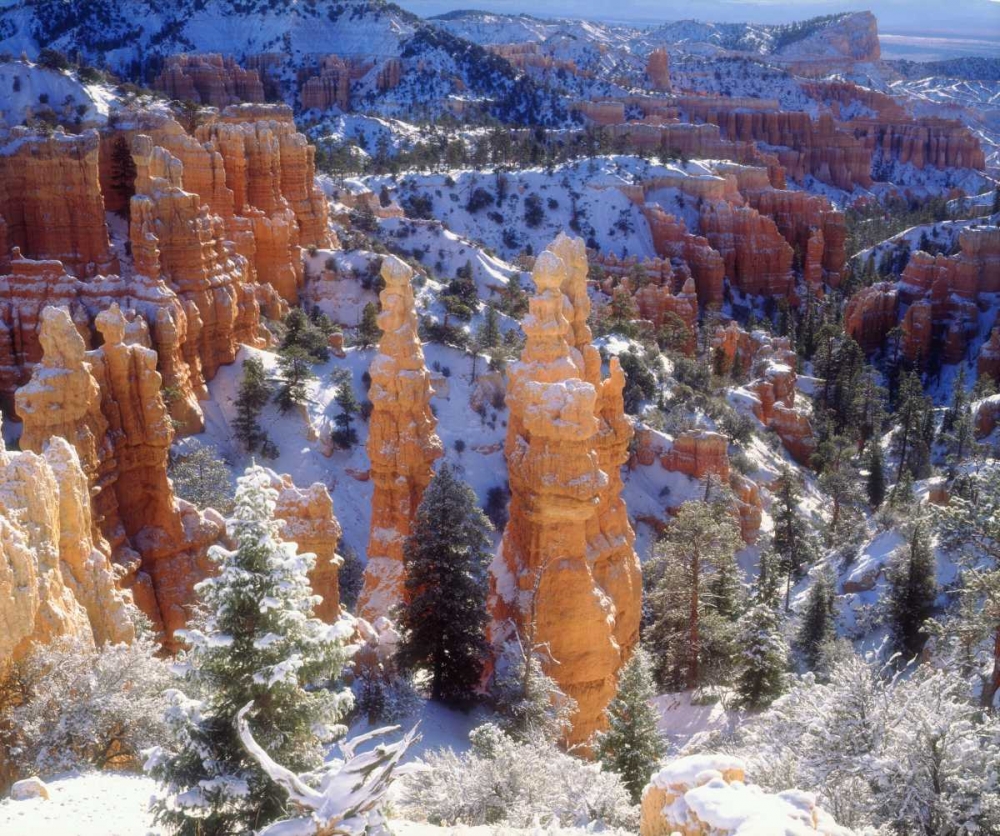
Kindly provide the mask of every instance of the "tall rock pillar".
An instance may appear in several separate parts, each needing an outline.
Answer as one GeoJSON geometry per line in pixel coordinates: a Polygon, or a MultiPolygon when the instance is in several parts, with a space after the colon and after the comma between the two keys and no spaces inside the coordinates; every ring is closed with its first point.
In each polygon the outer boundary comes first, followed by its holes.
{"type": "Polygon", "coordinates": [[[423,494],[433,475],[433,463],[444,451],[435,430],[436,421],[430,408],[432,389],[420,342],[411,281],[413,270],[395,256],[386,256],[380,270],[387,286],[380,294],[381,308],[378,323],[383,332],[376,355],[370,367],[371,385],[369,395],[372,405],[367,448],[374,487],[371,526],[363,588],[357,606],[358,615],[370,621],[387,614],[404,599],[403,546],[423,494]]]}

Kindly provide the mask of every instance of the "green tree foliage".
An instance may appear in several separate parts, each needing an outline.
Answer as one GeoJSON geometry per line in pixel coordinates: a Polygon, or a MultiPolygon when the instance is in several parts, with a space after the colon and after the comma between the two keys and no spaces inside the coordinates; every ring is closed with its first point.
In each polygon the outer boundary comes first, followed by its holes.
{"type": "Polygon", "coordinates": [[[308,400],[308,382],[316,377],[311,368],[313,357],[299,345],[280,350],[278,358],[279,380],[274,399],[282,413],[286,413],[296,406],[304,405],[308,400]]]}
{"type": "Polygon", "coordinates": [[[869,444],[868,461],[868,474],[866,480],[866,488],[869,505],[874,509],[879,508],[884,501],[887,489],[883,455],[880,439],[874,437],[869,444]]]}
{"type": "Polygon", "coordinates": [[[266,471],[252,466],[238,482],[233,530],[238,547],[232,551],[216,547],[211,553],[219,572],[197,586],[201,608],[188,629],[179,635],[189,646],[179,657],[184,679],[198,699],[191,699],[179,691],[172,692],[166,716],[173,740],[152,752],[147,767],[162,789],[153,806],[156,823],[185,836],[226,836],[251,832],[285,815],[286,794],[268,777],[240,743],[235,726],[236,715],[249,703],[255,737],[273,754],[298,773],[316,768],[323,762],[324,744],[352,705],[349,689],[332,690],[348,657],[349,628],[335,629],[311,616],[315,600],[307,578],[315,559],[280,541],[281,522],[273,518],[277,494],[266,471]]]}
{"type": "Polygon", "coordinates": [[[894,646],[906,662],[920,653],[928,636],[926,623],[932,614],[937,593],[936,568],[934,553],[929,541],[926,528],[922,522],[918,522],[911,535],[908,553],[903,561],[890,572],[889,613],[894,646]]]}
{"type": "Polygon", "coordinates": [[[299,348],[311,357],[315,362],[323,362],[329,358],[328,336],[332,331],[332,323],[327,319],[323,319],[319,313],[314,321],[300,308],[292,308],[284,321],[285,333],[281,343],[281,350],[286,351],[293,348],[299,348]]]}
{"type": "Polygon", "coordinates": [[[214,448],[203,445],[196,445],[193,449],[171,459],[168,469],[168,473],[176,495],[201,509],[212,508],[227,516],[232,510],[234,492],[229,468],[214,448]]]}
{"type": "Polygon", "coordinates": [[[773,546],[785,578],[785,606],[787,611],[790,606],[790,591],[793,581],[801,578],[806,567],[815,559],[816,553],[815,543],[805,522],[799,512],[799,480],[791,471],[786,469],[779,478],[775,497],[776,505],[774,520],[773,546]]]}
{"type": "Polygon", "coordinates": [[[378,310],[374,303],[367,303],[363,309],[362,313],[362,317],[357,329],[356,340],[357,346],[361,348],[369,348],[377,343],[381,335],[381,330],[377,322],[378,310]]]}
{"type": "Polygon", "coordinates": [[[642,792],[666,751],[664,742],[657,728],[658,713],[651,702],[655,696],[648,655],[640,646],[619,674],[617,695],[607,707],[608,730],[598,735],[596,743],[597,756],[603,767],[619,774],[631,794],[633,803],[639,803],[642,792]]]}
{"type": "Polygon", "coordinates": [[[233,433],[246,450],[251,453],[261,450],[268,440],[267,434],[260,425],[259,421],[262,410],[271,398],[271,391],[261,359],[255,354],[246,359],[243,365],[243,374],[236,401],[236,413],[233,424],[233,433]]]}
{"type": "Polygon", "coordinates": [[[413,529],[404,546],[405,585],[408,597],[399,617],[403,635],[399,649],[400,664],[407,669],[428,668],[431,676],[431,695],[435,699],[458,704],[469,703],[479,681],[486,654],[485,626],[487,622],[486,601],[491,525],[480,509],[474,491],[457,478],[449,465],[443,464],[426,490],[415,519],[413,529]]]}
{"type": "Polygon", "coordinates": [[[830,572],[824,571],[816,579],[809,591],[797,637],[797,643],[802,652],[807,668],[813,671],[821,670],[830,646],[835,639],[834,614],[835,592],[835,581],[830,572]]]}
{"type": "Polygon", "coordinates": [[[661,541],[656,545],[653,559],[648,572],[650,624],[649,647],[654,659],[654,672],[659,683],[675,690],[698,687],[706,682],[710,674],[713,680],[725,679],[726,673],[731,667],[735,636],[735,620],[727,601],[719,601],[712,593],[713,582],[718,587],[717,575],[731,574],[735,553],[742,545],[738,528],[725,501],[713,502],[690,501],[683,504],[661,541]],[[721,612],[715,607],[721,604],[728,612],[721,612]]]}

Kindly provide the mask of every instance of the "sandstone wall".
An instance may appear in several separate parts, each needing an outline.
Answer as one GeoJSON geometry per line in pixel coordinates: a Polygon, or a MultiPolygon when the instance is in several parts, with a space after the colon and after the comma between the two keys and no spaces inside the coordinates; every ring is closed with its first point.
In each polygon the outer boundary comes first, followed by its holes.
{"type": "Polygon", "coordinates": [[[181,54],[168,57],[160,74],[153,82],[153,89],[163,92],[171,98],[198,103],[218,108],[241,102],[264,102],[264,87],[256,70],[242,68],[230,56],[211,54],[181,54]]]}

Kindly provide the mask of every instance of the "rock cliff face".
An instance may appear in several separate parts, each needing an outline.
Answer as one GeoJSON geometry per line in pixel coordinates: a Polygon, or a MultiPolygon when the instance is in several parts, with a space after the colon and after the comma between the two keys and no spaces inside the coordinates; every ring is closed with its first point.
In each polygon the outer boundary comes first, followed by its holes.
{"type": "Polygon", "coordinates": [[[838,825],[830,815],[817,806],[813,794],[793,791],[771,794],[747,781],[745,765],[741,759],[723,755],[694,755],[673,760],[654,775],[642,795],[640,836],[670,836],[677,833],[686,836],[724,836],[742,833],[792,833],[803,836],[852,836],[852,831],[838,825]]]}
{"type": "Polygon", "coordinates": [[[1000,230],[992,227],[977,227],[963,230],[959,237],[960,251],[954,256],[934,255],[920,251],[914,252],[900,278],[898,293],[900,302],[909,305],[902,320],[903,336],[902,350],[908,360],[925,364],[938,355],[944,362],[956,363],[965,357],[970,339],[974,338],[978,329],[978,302],[982,294],[994,294],[1000,291],[1000,230]]]}
{"type": "Polygon", "coordinates": [[[153,82],[153,88],[165,93],[170,98],[194,102],[218,108],[241,102],[264,102],[264,88],[257,71],[244,69],[230,57],[224,57],[218,54],[181,54],[168,57],[160,74],[153,82]]]}
{"type": "Polygon", "coordinates": [[[694,279],[699,304],[711,308],[722,306],[726,265],[720,253],[714,249],[706,238],[689,233],[683,223],[654,205],[646,205],[642,211],[649,224],[656,252],[664,259],[679,258],[686,263],[694,279]]]}
{"type": "Polygon", "coordinates": [[[528,641],[528,626],[534,616],[534,642],[548,647],[545,669],[578,704],[568,743],[585,743],[604,722],[603,711],[614,694],[616,674],[637,636],[640,585],[631,532],[620,496],[620,479],[601,468],[616,470],[624,459],[631,432],[621,406],[622,375],[616,365],[607,381],[600,381],[600,367],[587,333],[583,286],[587,259],[579,243],[562,236],[536,260],[533,276],[537,290],[523,324],[527,339],[520,361],[511,368],[507,396],[510,412],[505,448],[511,487],[510,519],[491,569],[491,639],[498,648],[516,635],[528,641]]]}
{"type": "Polygon", "coordinates": [[[773,221],[749,207],[734,207],[727,202],[706,205],[701,212],[700,227],[712,247],[722,255],[725,266],[725,275],[730,278],[734,285],[747,294],[786,297],[794,291],[794,279],[791,269],[794,252],[781,235],[773,221]]]}
{"type": "Polygon", "coordinates": [[[97,316],[97,326],[105,342],[102,348],[89,352],[65,308],[45,308],[41,318],[41,339],[44,355],[30,382],[16,393],[16,409],[24,424],[21,445],[38,452],[54,437],[61,436],[74,446],[93,494],[93,541],[107,540],[116,563],[123,567],[122,586],[132,589],[136,604],[164,631],[170,648],[172,632],[186,621],[186,607],[194,600],[193,585],[211,569],[204,552],[223,534],[224,526],[219,515],[198,513],[190,504],[175,499],[166,473],[167,453],[174,432],[162,396],[155,352],[125,341],[127,322],[116,305],[97,316]]]}
{"type": "Polygon", "coordinates": [[[881,282],[861,290],[849,299],[845,311],[844,320],[846,333],[854,339],[868,355],[882,346],[887,334],[897,324],[898,293],[895,285],[888,282],[881,282]]]}
{"type": "Polygon", "coordinates": [[[106,553],[107,544],[93,539],[89,484],[74,448],[62,438],[52,438],[40,455],[30,452],[7,452],[0,439],[0,663],[23,656],[33,642],[45,642],[62,635],[74,636],[90,643],[129,641],[135,635],[128,609],[131,597],[115,588],[115,571],[106,553]]]}
{"type": "Polygon", "coordinates": [[[975,420],[975,434],[977,439],[981,439],[991,435],[1000,421],[1000,395],[995,395],[973,405],[973,412],[975,420]]]}
{"type": "Polygon", "coordinates": [[[647,61],[646,74],[654,90],[664,92],[671,91],[671,84],[669,68],[669,55],[665,49],[658,49],[651,52],[647,61]]]}
{"type": "Polygon", "coordinates": [[[58,259],[71,272],[79,276],[91,276],[118,268],[111,254],[99,181],[98,155],[100,143],[97,132],[90,130],[81,135],[67,135],[58,131],[50,136],[42,136],[22,127],[16,127],[0,140],[0,214],[5,222],[6,247],[19,247],[25,256],[37,259],[58,259]]]}
{"type": "Polygon", "coordinates": [[[1000,326],[994,326],[989,339],[981,348],[978,359],[978,375],[990,375],[995,381],[1000,382],[1000,326]]]}
{"type": "Polygon", "coordinates": [[[304,489],[296,487],[288,475],[274,476],[273,486],[279,491],[275,509],[275,516],[284,521],[283,539],[297,543],[300,553],[316,554],[316,564],[310,576],[310,582],[314,593],[323,598],[314,611],[316,616],[329,623],[336,621],[340,613],[338,574],[342,559],[336,552],[342,530],[334,514],[333,502],[326,487],[321,482],[304,489]]]}
{"type": "Polygon", "coordinates": [[[374,486],[371,526],[363,588],[357,607],[358,614],[370,622],[386,614],[404,598],[403,546],[425,489],[432,478],[434,461],[443,454],[442,445],[435,432],[436,422],[430,408],[432,389],[420,342],[411,283],[413,270],[398,258],[388,255],[383,261],[381,274],[387,285],[380,295],[381,307],[378,322],[383,334],[369,371],[372,381],[369,396],[373,406],[369,426],[368,453],[374,486]]]}

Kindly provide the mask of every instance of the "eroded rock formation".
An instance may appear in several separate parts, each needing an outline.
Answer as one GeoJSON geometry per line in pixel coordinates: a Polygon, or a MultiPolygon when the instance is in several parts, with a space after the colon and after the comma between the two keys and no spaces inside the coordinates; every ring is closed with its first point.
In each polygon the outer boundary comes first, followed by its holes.
{"type": "Polygon", "coordinates": [[[505,450],[511,487],[510,519],[491,569],[491,638],[497,648],[515,637],[528,642],[529,623],[534,622],[533,642],[547,647],[545,669],[578,704],[568,743],[585,743],[604,722],[603,712],[614,693],[616,674],[637,636],[640,588],[638,566],[632,546],[632,534],[621,498],[617,470],[624,461],[631,431],[622,409],[621,392],[624,381],[616,364],[607,380],[600,380],[600,365],[586,329],[586,256],[581,243],[562,236],[536,260],[533,275],[537,290],[522,325],[528,338],[520,360],[511,368],[507,396],[510,412],[505,450]]]}
{"type": "Polygon", "coordinates": [[[193,586],[211,570],[205,550],[224,533],[223,519],[213,512],[200,513],[192,506],[174,497],[166,472],[168,450],[174,431],[161,394],[161,376],[156,370],[156,353],[140,345],[125,343],[127,321],[116,305],[97,316],[97,325],[105,344],[90,353],[65,308],[46,307],[41,316],[42,360],[29,382],[16,393],[16,410],[24,425],[21,442],[26,449],[40,452],[53,437],[62,436],[74,446],[93,495],[93,541],[107,540],[114,560],[123,567],[122,586],[132,589],[136,604],[164,631],[170,648],[172,632],[186,622],[186,609],[194,599],[193,586]]]}
{"type": "Polygon", "coordinates": [[[31,452],[7,452],[0,438],[0,663],[21,657],[33,642],[46,642],[58,636],[70,635],[89,643],[130,641],[135,633],[128,609],[131,597],[117,589],[115,571],[107,554],[107,543],[95,539],[91,516],[90,486],[75,449],[63,438],[52,438],[39,455],[31,452]]]}
{"type": "Polygon", "coordinates": [[[882,346],[889,331],[897,324],[898,294],[895,284],[882,282],[860,290],[849,299],[845,309],[844,320],[845,332],[855,340],[868,355],[882,346]]]}
{"type": "Polygon", "coordinates": [[[838,825],[830,815],[816,805],[814,795],[794,790],[772,794],[746,781],[746,765],[740,758],[722,755],[694,755],[673,760],[655,774],[642,794],[640,836],[724,836],[728,834],[785,833],[800,836],[852,836],[852,831],[838,825]]]}
{"type": "Polygon", "coordinates": [[[435,431],[436,421],[430,408],[432,389],[420,342],[411,281],[413,270],[393,255],[383,259],[381,274],[387,285],[380,295],[381,309],[378,319],[382,334],[377,353],[370,366],[371,384],[369,395],[372,405],[367,448],[374,486],[371,525],[363,587],[357,606],[357,614],[369,621],[388,614],[404,597],[403,545],[423,494],[433,475],[433,462],[444,453],[435,431]]]}
{"type": "Polygon", "coordinates": [[[68,135],[58,130],[50,136],[40,135],[24,127],[16,127],[0,140],[0,217],[4,219],[6,247],[19,247],[26,257],[38,259],[58,259],[71,272],[79,276],[90,276],[115,270],[117,265],[111,254],[99,181],[98,155],[100,143],[97,132],[91,129],[80,135],[68,135]]]}
{"type": "Polygon", "coordinates": [[[669,55],[665,49],[658,49],[651,52],[647,61],[646,74],[654,90],[664,92],[671,91],[671,84],[669,68],[669,55]]]}
{"type": "Polygon", "coordinates": [[[289,475],[273,476],[272,482],[278,493],[275,510],[276,517],[284,521],[283,539],[297,543],[300,553],[316,554],[316,564],[310,576],[310,582],[314,593],[322,597],[322,601],[315,607],[314,615],[329,623],[336,621],[340,613],[338,573],[343,560],[336,552],[342,530],[334,514],[333,502],[327,489],[322,483],[314,483],[307,488],[297,488],[289,475]]]}
{"type": "Polygon", "coordinates": [[[205,54],[181,54],[168,57],[160,74],[153,82],[153,88],[165,93],[171,98],[198,103],[218,108],[241,102],[265,102],[263,84],[256,70],[240,67],[232,57],[209,53],[205,54]]]}

